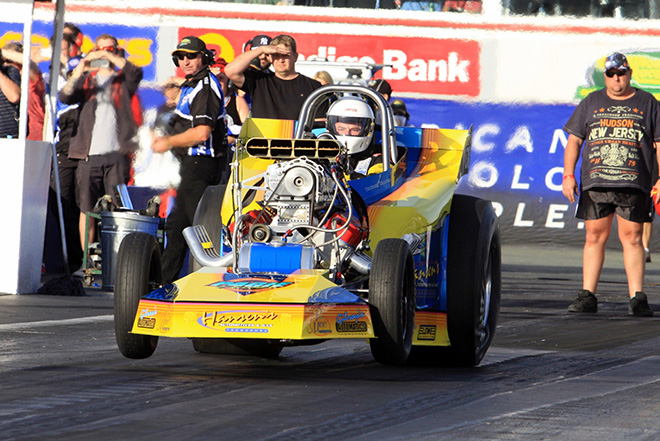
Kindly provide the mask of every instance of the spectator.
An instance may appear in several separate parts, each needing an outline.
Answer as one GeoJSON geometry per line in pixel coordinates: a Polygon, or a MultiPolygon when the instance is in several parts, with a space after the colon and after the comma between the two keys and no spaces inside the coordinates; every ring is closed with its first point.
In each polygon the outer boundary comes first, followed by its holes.
{"type": "Polygon", "coordinates": [[[182,233],[184,229],[192,224],[197,206],[207,186],[215,185],[226,179],[225,174],[228,162],[228,154],[225,139],[225,125],[224,96],[218,79],[210,72],[209,67],[214,64],[213,53],[207,49],[205,43],[197,37],[191,36],[182,39],[172,53],[174,64],[181,68],[187,79],[182,85],[180,98],[173,121],[173,134],[154,139],[152,146],[153,152],[162,153],[172,149],[181,159],[180,175],[181,182],[178,188],[174,208],[167,220],[166,227],[167,244],[162,258],[164,282],[170,283],[177,279],[185,260],[187,245],[182,233]]]}
{"type": "Polygon", "coordinates": [[[68,52],[68,57],[82,56],[83,34],[80,28],[76,25],[72,23],[68,22],[64,24],[63,34],[63,38],[67,39],[69,43],[68,52]]]}
{"type": "Polygon", "coordinates": [[[429,12],[438,11],[442,11],[443,5],[444,2],[440,3],[436,2],[424,1],[407,1],[403,0],[401,4],[401,10],[426,11],[431,11],[429,12]]]}
{"type": "Polygon", "coordinates": [[[322,86],[334,84],[334,82],[330,74],[326,71],[319,71],[314,74],[313,79],[319,82],[322,86]]]}
{"type": "Polygon", "coordinates": [[[369,88],[378,92],[384,97],[387,102],[390,100],[392,92],[392,88],[390,84],[386,80],[382,79],[376,79],[369,82],[369,88]]]}
{"type": "Polygon", "coordinates": [[[445,0],[442,10],[448,12],[457,12],[478,13],[482,13],[482,1],[478,0],[445,0]]]}
{"type": "Polygon", "coordinates": [[[80,104],[80,118],[76,133],[72,137],[69,148],[69,158],[83,160],[79,162],[76,172],[76,183],[79,191],[80,225],[81,242],[84,248],[85,233],[92,241],[95,235],[94,222],[90,223],[89,231],[85,231],[85,214],[92,210],[97,200],[107,193],[115,198],[117,185],[129,183],[132,156],[138,148],[137,137],[138,126],[132,111],[132,103],[143,74],[142,69],[118,55],[119,50],[117,38],[108,34],[101,34],[96,40],[94,49],[75,68],[60,94],[62,104],[80,104]]]}
{"type": "Polygon", "coordinates": [[[3,52],[0,50],[0,138],[14,138],[18,137],[18,127],[19,111],[21,88],[21,75],[19,70],[10,63],[6,62],[3,52]]]}
{"type": "MultiPolygon", "coordinates": [[[[269,36],[261,34],[254,37],[243,45],[243,52],[255,49],[261,46],[266,46],[270,44],[272,40],[269,36]]],[[[250,67],[254,69],[259,70],[265,73],[269,73],[273,72],[270,70],[271,62],[266,53],[262,53],[256,58],[251,61],[250,67]]]]}
{"type": "Polygon", "coordinates": [[[406,127],[414,127],[408,124],[410,116],[407,110],[406,103],[402,100],[397,98],[392,101],[391,106],[393,113],[395,126],[406,127]]]}
{"type": "MultiPolygon", "coordinates": [[[[27,140],[43,140],[43,136],[45,112],[45,91],[46,93],[45,85],[41,71],[35,62],[30,61],[29,70],[28,105],[28,129],[27,140]]],[[[23,58],[23,47],[22,43],[16,42],[8,42],[3,48],[3,54],[6,59],[6,62],[11,64],[20,71],[22,70],[23,58]]]]}
{"type": "Polygon", "coordinates": [[[155,120],[151,127],[154,137],[159,137],[172,134],[173,126],[173,119],[175,114],[175,110],[180,98],[181,90],[181,85],[185,80],[178,77],[170,77],[161,86],[161,91],[165,99],[165,102],[157,108],[155,120]]]}
{"type": "MultiPolygon", "coordinates": [[[[387,102],[389,102],[392,93],[392,89],[390,83],[383,79],[372,79],[368,84],[369,88],[378,92],[384,97],[387,102]]],[[[380,112],[376,113],[376,125],[379,130],[382,124],[380,112]]]]}
{"type": "MultiPolygon", "coordinates": [[[[643,227],[643,231],[642,240],[645,253],[645,262],[649,263],[652,261],[651,254],[650,246],[653,230],[653,220],[657,211],[653,208],[650,212],[650,219],[644,223],[643,227]]],[[[659,179],[658,161],[654,158],[652,171],[651,182],[655,182],[659,179]]],[[[651,196],[654,196],[653,192],[651,196]]]]}
{"type": "MultiPolygon", "coordinates": [[[[612,53],[605,61],[605,88],[591,93],[578,106],[564,127],[569,134],[564,157],[563,193],[572,204],[578,192],[578,185],[574,175],[575,167],[584,143],[577,218],[585,219],[586,238],[583,254],[583,287],[577,298],[568,308],[569,312],[597,313],[597,288],[605,256],[605,246],[610,233],[613,217],[616,212],[620,240],[623,247],[624,266],[627,275],[630,300],[628,314],[638,316],[653,316],[643,289],[645,258],[642,240],[643,223],[648,221],[651,208],[650,188],[660,189],[660,180],[651,183],[654,156],[660,151],[660,107],[653,95],[631,86],[632,70],[624,54],[612,53]],[[619,126],[622,122],[627,126],[622,131],[619,126]]],[[[656,203],[660,196],[655,195],[656,203]]]]}
{"type": "Polygon", "coordinates": [[[295,63],[298,56],[295,39],[287,35],[279,35],[273,39],[269,45],[257,47],[241,54],[225,67],[225,72],[229,79],[239,88],[247,93],[252,99],[252,116],[259,118],[269,118],[297,120],[301,108],[304,101],[310,93],[322,85],[318,82],[295,71],[295,63]],[[249,69],[250,61],[263,54],[267,54],[275,71],[274,75],[249,69]]]}
{"type": "Polygon", "coordinates": [[[220,83],[225,97],[224,104],[226,115],[227,139],[229,148],[232,149],[236,142],[237,137],[240,133],[243,122],[247,119],[250,111],[245,92],[238,90],[233,86],[224,72],[227,62],[223,58],[219,58],[216,63],[210,70],[216,77],[220,83]]]}

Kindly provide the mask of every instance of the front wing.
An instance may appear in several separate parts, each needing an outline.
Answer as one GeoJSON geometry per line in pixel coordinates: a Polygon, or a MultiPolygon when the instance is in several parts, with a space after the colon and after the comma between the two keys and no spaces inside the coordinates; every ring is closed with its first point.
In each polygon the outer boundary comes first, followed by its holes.
{"type": "MultiPolygon", "coordinates": [[[[137,334],[168,337],[213,338],[283,339],[290,340],[365,338],[375,338],[371,307],[365,300],[334,284],[324,277],[325,272],[320,270],[304,270],[281,276],[252,274],[238,276],[223,269],[205,269],[189,275],[173,284],[156,290],[142,297],[139,302],[132,332],[137,334]]],[[[415,318],[414,345],[449,346],[446,323],[446,313],[417,310],[415,318]]]]}

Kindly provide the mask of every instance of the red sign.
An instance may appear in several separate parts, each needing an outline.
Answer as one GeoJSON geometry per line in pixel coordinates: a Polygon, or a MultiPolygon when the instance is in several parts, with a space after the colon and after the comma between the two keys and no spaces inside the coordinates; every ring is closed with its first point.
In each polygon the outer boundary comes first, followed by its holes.
{"type": "MultiPolygon", "coordinates": [[[[414,93],[426,95],[466,96],[477,97],[480,92],[480,46],[477,41],[448,39],[391,37],[356,35],[335,35],[302,33],[290,34],[296,40],[299,59],[318,58],[334,61],[345,61],[364,62],[389,65],[375,75],[386,80],[392,85],[394,93],[414,93]]],[[[216,50],[217,55],[231,62],[237,53],[241,53],[244,43],[262,32],[179,28],[179,36],[195,35],[203,39],[209,48],[216,50]]]]}

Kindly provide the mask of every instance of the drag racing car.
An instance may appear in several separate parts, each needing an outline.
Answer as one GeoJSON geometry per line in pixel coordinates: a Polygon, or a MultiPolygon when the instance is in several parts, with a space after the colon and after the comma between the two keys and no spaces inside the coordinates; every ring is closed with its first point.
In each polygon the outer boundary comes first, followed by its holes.
{"type": "Polygon", "coordinates": [[[363,86],[329,85],[316,90],[306,99],[297,121],[247,119],[237,144],[229,184],[208,188],[198,206],[195,225],[183,231],[197,269],[171,284],[162,284],[160,252],[155,236],[136,232],[124,238],[117,255],[114,298],[116,339],[121,353],[128,358],[147,358],[155,351],[159,336],[189,338],[198,352],[233,354],[243,353],[276,358],[284,347],[320,343],[332,339],[366,339],[377,363],[403,365],[412,357],[442,364],[473,366],[480,363],[493,339],[499,311],[501,284],[501,258],[498,219],[489,201],[454,193],[457,181],[469,171],[471,130],[395,127],[392,109],[380,94],[363,86]],[[377,117],[372,141],[382,164],[379,171],[362,175],[354,173],[346,146],[338,136],[318,125],[317,112],[327,103],[349,95],[368,103],[377,117]]]}

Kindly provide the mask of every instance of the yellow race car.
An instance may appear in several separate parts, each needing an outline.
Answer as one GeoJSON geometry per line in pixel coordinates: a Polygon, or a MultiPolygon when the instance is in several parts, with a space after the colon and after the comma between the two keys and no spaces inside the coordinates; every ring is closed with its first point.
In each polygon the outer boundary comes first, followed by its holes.
{"type": "Polygon", "coordinates": [[[115,331],[120,352],[129,359],[150,357],[160,337],[188,337],[199,352],[236,354],[246,353],[275,358],[285,346],[319,343],[329,339],[368,339],[374,359],[383,364],[404,365],[412,355],[433,362],[470,366],[479,364],[493,339],[499,311],[501,287],[501,258],[498,219],[489,201],[454,193],[457,181],[469,171],[471,130],[395,127],[392,110],[380,94],[362,86],[331,85],[318,89],[305,101],[298,121],[250,119],[244,124],[232,163],[232,173],[229,184],[208,188],[197,209],[196,224],[184,233],[198,269],[172,284],[162,285],[159,246],[154,236],[136,232],[124,238],[117,255],[115,285],[115,331]],[[345,145],[315,126],[315,114],[329,100],[348,95],[359,97],[372,105],[378,121],[374,139],[382,160],[381,172],[356,177],[350,172],[345,145]]]}

